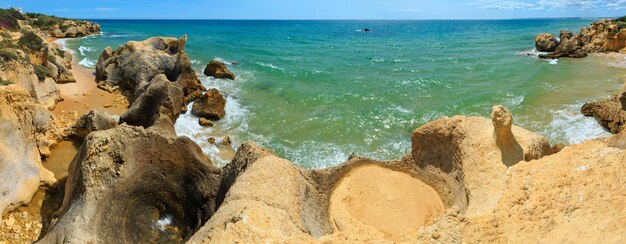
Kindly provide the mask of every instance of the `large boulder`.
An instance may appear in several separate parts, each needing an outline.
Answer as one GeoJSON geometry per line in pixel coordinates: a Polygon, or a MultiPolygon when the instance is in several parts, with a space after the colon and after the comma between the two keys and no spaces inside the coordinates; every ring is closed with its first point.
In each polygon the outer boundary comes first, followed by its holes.
{"type": "Polygon", "coordinates": [[[535,37],[535,46],[538,51],[543,52],[550,52],[554,51],[559,44],[557,38],[553,35],[549,33],[542,33],[536,36],[535,37]]]}
{"type": "Polygon", "coordinates": [[[587,56],[588,51],[582,47],[586,44],[581,40],[581,35],[575,35],[568,31],[561,31],[560,36],[560,44],[556,48],[553,53],[545,54],[540,55],[541,58],[549,58],[553,59],[565,57],[576,58],[581,58],[587,56]]]}
{"type": "Polygon", "coordinates": [[[95,110],[90,110],[89,112],[80,117],[74,126],[72,126],[72,135],[82,139],[86,138],[89,134],[95,131],[99,131],[113,128],[117,125],[117,121],[114,118],[103,113],[95,110]]]}
{"type": "Polygon", "coordinates": [[[202,117],[207,119],[216,120],[222,119],[225,115],[225,106],[226,102],[225,98],[221,95],[217,89],[211,88],[197,100],[194,103],[192,107],[192,114],[202,117]]]}
{"type": "Polygon", "coordinates": [[[40,152],[46,150],[50,144],[45,141],[47,132],[52,131],[52,118],[48,110],[40,105],[33,103],[28,93],[16,84],[8,86],[0,86],[0,136],[0,191],[0,215],[21,205],[28,203],[40,185],[50,185],[56,181],[54,174],[42,166],[40,152]]]}
{"type": "Polygon", "coordinates": [[[148,127],[152,126],[158,121],[161,116],[165,116],[174,124],[181,113],[181,108],[183,105],[183,91],[177,84],[169,81],[165,75],[160,74],[154,77],[150,82],[142,84],[136,91],[137,98],[133,101],[130,107],[120,118],[120,123],[126,123],[130,125],[148,127]]]}
{"type": "Polygon", "coordinates": [[[177,83],[183,89],[185,101],[189,102],[198,97],[205,89],[200,82],[192,68],[191,63],[188,57],[184,52],[184,46],[187,39],[186,35],[179,39],[164,37],[153,37],[143,41],[129,41],[125,45],[119,46],[117,50],[113,51],[112,48],[106,48],[101,54],[96,67],[96,81],[102,85],[119,86],[123,90],[127,90],[133,93],[141,86],[149,82],[156,76],[163,73],[169,81],[177,83]]]}
{"type": "Polygon", "coordinates": [[[91,133],[86,139],[70,166],[63,203],[57,214],[58,218],[40,241],[44,243],[93,243],[184,242],[212,216],[216,208],[215,198],[218,191],[221,172],[192,140],[186,137],[171,137],[163,136],[160,131],[125,125],[121,125],[113,129],[91,133]]]}
{"type": "Polygon", "coordinates": [[[626,128],[626,113],[625,108],[622,103],[622,101],[626,101],[626,93],[622,91],[622,94],[609,99],[586,103],[582,106],[581,111],[582,114],[588,117],[594,117],[603,128],[610,132],[614,134],[618,134],[626,128]]]}
{"type": "Polygon", "coordinates": [[[212,76],[216,78],[230,79],[233,80],[235,79],[235,75],[228,69],[224,63],[217,60],[213,60],[206,66],[203,73],[207,76],[212,76]]]}

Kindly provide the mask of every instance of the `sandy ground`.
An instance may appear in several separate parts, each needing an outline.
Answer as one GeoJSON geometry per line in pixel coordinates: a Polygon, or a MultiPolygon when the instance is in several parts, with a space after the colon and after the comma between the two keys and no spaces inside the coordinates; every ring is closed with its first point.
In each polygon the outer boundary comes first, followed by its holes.
{"type": "Polygon", "coordinates": [[[94,70],[86,68],[74,62],[71,70],[77,83],[57,84],[58,87],[64,100],[58,103],[54,109],[52,114],[59,115],[64,115],[73,111],[77,112],[79,116],[87,112],[92,109],[108,113],[112,115],[121,115],[128,108],[128,103],[122,95],[107,92],[98,88],[95,79],[94,70]]]}
{"type": "Polygon", "coordinates": [[[434,189],[419,180],[401,172],[393,171],[376,165],[360,166],[348,173],[334,191],[331,197],[330,208],[330,215],[338,230],[347,231],[359,231],[360,229],[373,227],[393,239],[407,232],[414,230],[428,223],[435,218],[443,214],[445,208],[441,199],[434,189]]]}

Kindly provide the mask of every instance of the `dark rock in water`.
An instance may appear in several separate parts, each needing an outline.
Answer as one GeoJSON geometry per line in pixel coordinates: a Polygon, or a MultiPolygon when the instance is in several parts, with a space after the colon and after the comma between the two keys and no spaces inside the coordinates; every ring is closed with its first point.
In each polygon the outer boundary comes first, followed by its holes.
{"type": "Polygon", "coordinates": [[[96,110],[92,110],[87,113],[83,115],[73,127],[73,135],[83,139],[93,132],[96,131],[106,130],[117,126],[117,122],[114,118],[96,110]]]}
{"type": "Polygon", "coordinates": [[[216,78],[224,78],[234,80],[235,78],[234,74],[230,71],[228,69],[224,63],[216,60],[213,60],[206,66],[203,73],[208,76],[212,76],[216,78]]]}
{"type": "Polygon", "coordinates": [[[179,39],[163,37],[153,37],[140,42],[130,41],[125,44],[114,51],[109,47],[102,52],[96,66],[96,81],[102,85],[117,86],[124,90],[129,90],[132,94],[144,83],[150,82],[157,75],[162,74],[166,76],[168,80],[176,83],[183,89],[185,100],[188,103],[200,96],[205,89],[200,82],[192,68],[190,60],[184,50],[187,38],[186,35],[179,39]]]}
{"type": "Polygon", "coordinates": [[[221,95],[217,89],[211,88],[203,95],[197,100],[194,103],[192,107],[192,114],[202,117],[207,119],[216,120],[222,119],[225,115],[225,106],[226,102],[225,98],[221,95]]]}
{"type": "Polygon", "coordinates": [[[216,208],[215,199],[221,179],[221,170],[213,165],[210,159],[202,153],[202,149],[187,137],[168,137],[161,135],[160,131],[124,125],[113,129],[95,132],[89,135],[71,164],[62,206],[57,213],[58,219],[40,241],[47,243],[183,243],[213,215],[216,208]]]}
{"type": "Polygon", "coordinates": [[[625,96],[623,94],[619,97],[616,96],[610,99],[606,100],[597,101],[584,104],[581,109],[582,114],[588,117],[594,117],[603,128],[614,134],[617,134],[624,130],[626,126],[626,112],[622,108],[621,97],[625,96]]]}
{"type": "Polygon", "coordinates": [[[181,112],[183,105],[183,90],[175,83],[171,82],[163,75],[156,75],[150,82],[142,84],[136,91],[136,98],[127,111],[120,117],[120,123],[126,123],[130,125],[148,127],[152,126],[158,120],[161,115],[169,118],[173,124],[175,123],[181,112]]]}
{"type": "Polygon", "coordinates": [[[362,31],[366,32],[370,32],[370,29],[366,28],[362,31]]]}
{"type": "Polygon", "coordinates": [[[537,35],[535,38],[535,46],[538,51],[543,52],[550,52],[554,51],[559,44],[559,43],[556,38],[556,37],[549,33],[544,33],[537,35]]]}

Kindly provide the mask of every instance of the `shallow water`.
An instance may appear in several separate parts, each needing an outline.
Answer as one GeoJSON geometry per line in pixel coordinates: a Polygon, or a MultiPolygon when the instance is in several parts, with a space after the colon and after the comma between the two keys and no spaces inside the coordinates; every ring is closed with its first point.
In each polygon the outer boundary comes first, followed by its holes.
{"type": "Polygon", "coordinates": [[[526,55],[533,50],[533,35],[546,31],[557,33],[561,29],[577,30],[593,21],[576,19],[548,20],[432,21],[136,21],[115,20],[99,21],[104,31],[102,35],[67,41],[66,45],[76,51],[77,58],[85,66],[93,65],[104,47],[120,45],[129,40],[140,40],[153,36],[176,36],[189,35],[186,50],[198,72],[213,58],[241,63],[230,67],[237,76],[236,81],[220,80],[199,75],[206,87],[218,87],[227,97],[227,116],[213,128],[203,128],[197,125],[197,118],[189,114],[180,117],[176,125],[177,133],[194,138],[218,165],[228,162],[216,146],[207,142],[208,137],[230,136],[235,146],[250,139],[303,166],[315,168],[335,165],[346,160],[351,153],[382,159],[396,159],[410,151],[410,134],[416,128],[439,117],[459,114],[488,116],[493,105],[502,104],[510,108],[515,116],[515,123],[548,136],[552,143],[574,143],[606,134],[592,119],[582,117],[578,111],[583,102],[608,96],[623,84],[626,71],[618,62],[608,63],[606,57],[594,56],[584,59],[542,60],[526,55]],[[358,30],[366,27],[373,31],[366,33],[358,30]]]}

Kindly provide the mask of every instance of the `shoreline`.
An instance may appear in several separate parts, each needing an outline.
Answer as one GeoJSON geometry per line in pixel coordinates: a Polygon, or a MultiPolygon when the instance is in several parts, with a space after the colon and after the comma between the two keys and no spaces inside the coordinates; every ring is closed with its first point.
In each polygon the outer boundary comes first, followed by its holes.
{"type": "Polygon", "coordinates": [[[118,116],[125,112],[128,106],[128,102],[120,94],[112,93],[99,89],[95,80],[95,70],[83,66],[79,64],[78,57],[75,52],[59,42],[64,42],[70,39],[65,38],[55,40],[54,42],[72,54],[72,68],[70,69],[76,81],[75,83],[57,84],[59,90],[64,101],[59,102],[52,111],[55,115],[59,116],[66,115],[75,111],[79,116],[93,109],[99,111],[118,116]]]}

